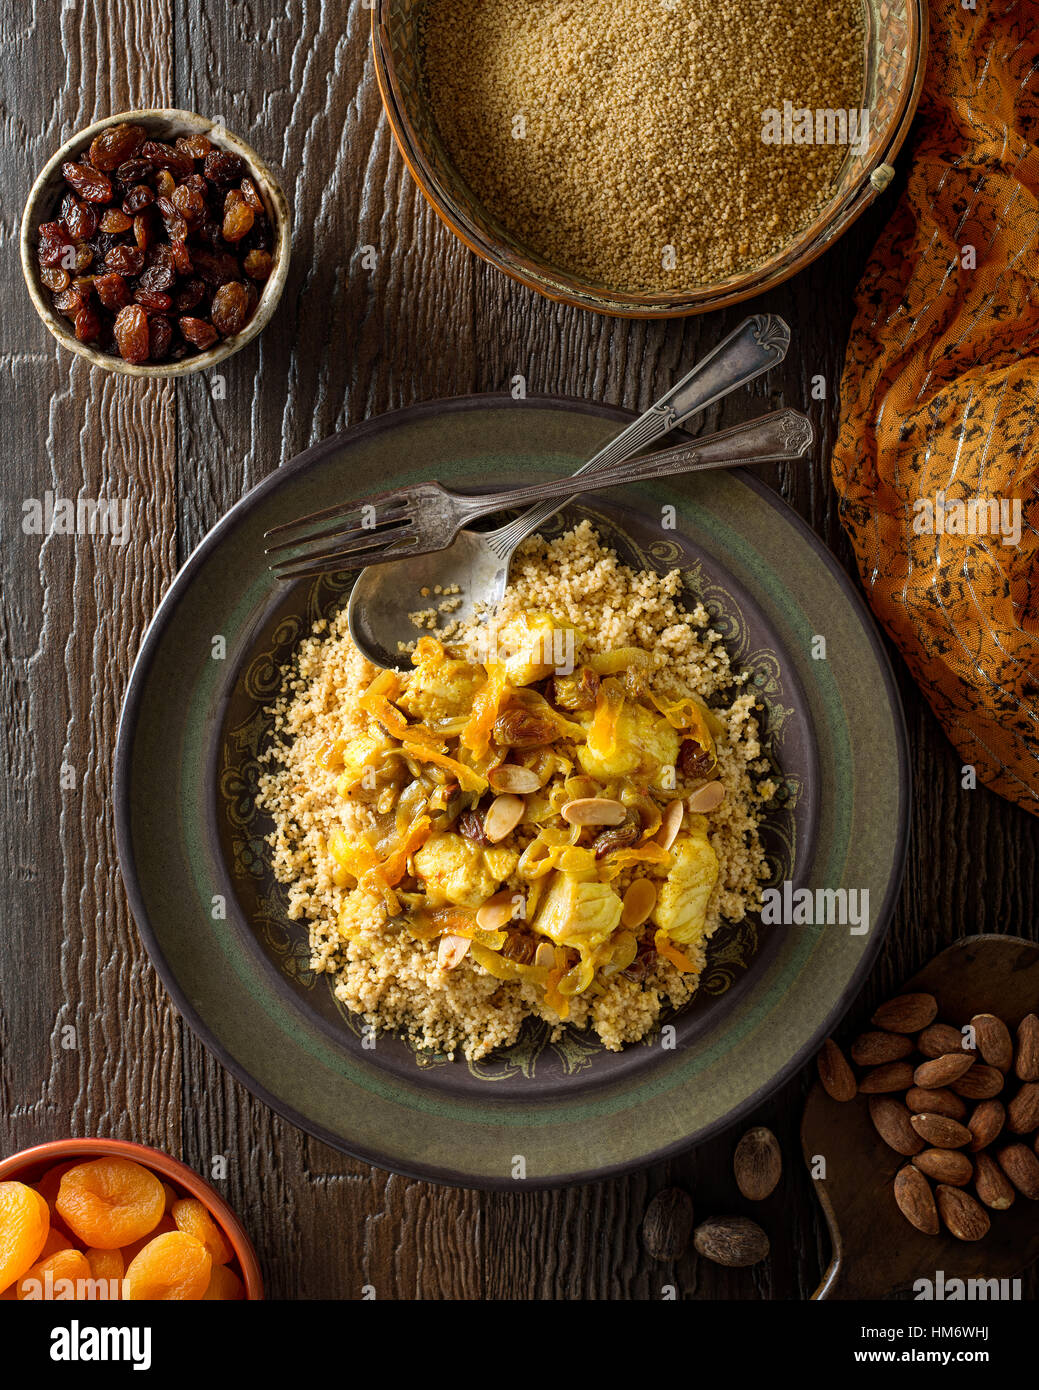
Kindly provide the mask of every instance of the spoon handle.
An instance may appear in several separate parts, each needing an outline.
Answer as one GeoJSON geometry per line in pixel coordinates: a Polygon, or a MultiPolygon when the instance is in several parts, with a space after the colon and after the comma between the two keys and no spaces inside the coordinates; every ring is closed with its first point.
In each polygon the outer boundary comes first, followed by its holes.
{"type": "Polygon", "coordinates": [[[562,497],[680,474],[761,462],[797,460],[806,454],[814,439],[813,427],[807,417],[795,410],[785,409],[682,445],[619,464],[601,473],[584,476],[577,475],[488,496],[471,497],[454,494],[456,500],[463,505],[459,528],[480,517],[493,512],[562,497]]]}
{"type": "MultiPolygon", "coordinates": [[[[765,314],[748,317],[645,413],[612,440],[576,472],[574,477],[609,469],[684,424],[689,418],[784,361],[790,339],[790,328],[780,316],[765,314]]],[[[495,531],[486,534],[485,539],[497,556],[507,562],[517,545],[565,505],[565,500],[537,506],[495,531]]]]}

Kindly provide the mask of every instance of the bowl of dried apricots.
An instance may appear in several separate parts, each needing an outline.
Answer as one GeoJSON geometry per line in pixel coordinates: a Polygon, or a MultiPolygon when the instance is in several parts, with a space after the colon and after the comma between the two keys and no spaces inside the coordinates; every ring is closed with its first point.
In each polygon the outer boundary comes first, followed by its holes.
{"type": "Polygon", "coordinates": [[[0,1300],[226,1301],[263,1299],[262,1279],[253,1247],[236,1216],[215,1190],[188,1167],[162,1152],[126,1140],[70,1139],[40,1144],[0,1162],[0,1300]]]}

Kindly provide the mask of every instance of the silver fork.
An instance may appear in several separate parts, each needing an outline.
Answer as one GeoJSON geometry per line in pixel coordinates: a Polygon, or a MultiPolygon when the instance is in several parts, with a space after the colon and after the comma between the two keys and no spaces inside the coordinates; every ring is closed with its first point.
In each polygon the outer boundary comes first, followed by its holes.
{"type": "Polygon", "coordinates": [[[363,501],[323,510],[266,532],[266,555],[277,556],[291,550],[297,553],[271,562],[270,569],[280,581],[332,572],[343,572],[447,549],[461,530],[482,516],[554,499],[679,474],[753,463],[787,461],[805,456],[815,437],[809,419],[798,411],[786,409],[702,438],[692,443],[646,455],[600,474],[582,474],[502,492],[474,496],[457,493],[436,482],[417,484],[382,493],[363,501]]]}

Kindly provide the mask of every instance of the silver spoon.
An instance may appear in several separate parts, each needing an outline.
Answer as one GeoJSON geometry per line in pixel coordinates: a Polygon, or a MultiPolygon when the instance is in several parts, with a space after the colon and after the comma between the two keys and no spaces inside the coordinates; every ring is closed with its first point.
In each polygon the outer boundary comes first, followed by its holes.
{"type": "MultiPolygon", "coordinates": [[[[347,609],[351,639],[375,666],[407,668],[409,661],[397,645],[413,641],[417,630],[408,615],[424,606],[419,591],[458,586],[452,619],[463,623],[472,617],[477,603],[491,610],[504,596],[513,554],[520,543],[571,501],[573,497],[536,505],[502,527],[486,532],[463,530],[447,550],[365,568],[354,583],[347,609]]],[[[694,415],[780,363],[786,355],[790,337],[788,325],[776,315],[755,315],[745,320],[674,387],[575,473],[606,470],[682,425],[694,415]]]]}

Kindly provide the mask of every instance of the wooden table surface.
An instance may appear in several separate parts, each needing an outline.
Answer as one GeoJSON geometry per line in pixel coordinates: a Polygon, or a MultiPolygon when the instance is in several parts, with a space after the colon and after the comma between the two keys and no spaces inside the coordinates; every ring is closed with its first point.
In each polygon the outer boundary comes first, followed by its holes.
{"type": "MultiPolygon", "coordinates": [[[[688,1256],[674,1267],[649,1261],[638,1238],[644,1205],[661,1185],[687,1185],[702,1211],[745,1210],[731,1180],[732,1133],[685,1157],[625,1178],[551,1193],[482,1194],[409,1181],[352,1161],[292,1128],[230,1078],[181,1022],[148,962],[129,913],[115,857],[110,771],[121,696],[144,628],[175,572],[206,532],[248,488],[313,442],[373,414],[433,398],[505,389],[520,374],[531,392],[563,393],[644,409],[748,310],[640,326],[549,304],[477,261],[435,220],[406,173],[382,115],[368,43],[370,12],[355,0],[258,0],[214,6],[195,0],[0,0],[0,86],[4,175],[0,397],[6,437],[0,536],[4,567],[2,608],[3,892],[0,914],[0,1154],[68,1133],[128,1137],[164,1148],[205,1173],[217,1154],[228,1158],[224,1190],[256,1241],[271,1297],[449,1298],[657,1299],[670,1284],[685,1298],[789,1299],[810,1296],[829,1257],[829,1239],[799,1159],[798,1124],[808,1071],[753,1117],[776,1129],[788,1160],[784,1182],[759,1216],[772,1235],[773,1256],[756,1269],[730,1272],[688,1256]],[[297,222],[290,279],[274,323],[226,366],[223,399],[205,376],[145,384],[95,370],[57,347],[35,315],[21,279],[16,246],[21,207],[37,171],[60,142],[93,120],[127,108],[172,105],[223,118],[279,171],[297,222]],[[22,503],[53,493],[130,499],[131,536],[121,549],[103,538],[23,535],[22,503]],[[363,266],[363,247],[375,247],[375,269],[363,266]]],[[[1037,935],[1039,823],[984,790],[961,791],[958,760],[901,663],[896,661],[908,720],[916,791],[908,869],[896,919],[869,987],[848,1018],[849,1030],[900,979],[957,936],[982,930],[1037,935]]],[[[787,317],[794,339],[785,367],[708,414],[705,430],[784,404],[810,409],[821,439],[814,467],[776,468],[765,476],[848,564],[828,469],[840,369],[858,274],[896,191],[802,275],[752,305],[787,317]],[[824,376],[827,400],[809,402],[809,381],[824,376]]]]}

